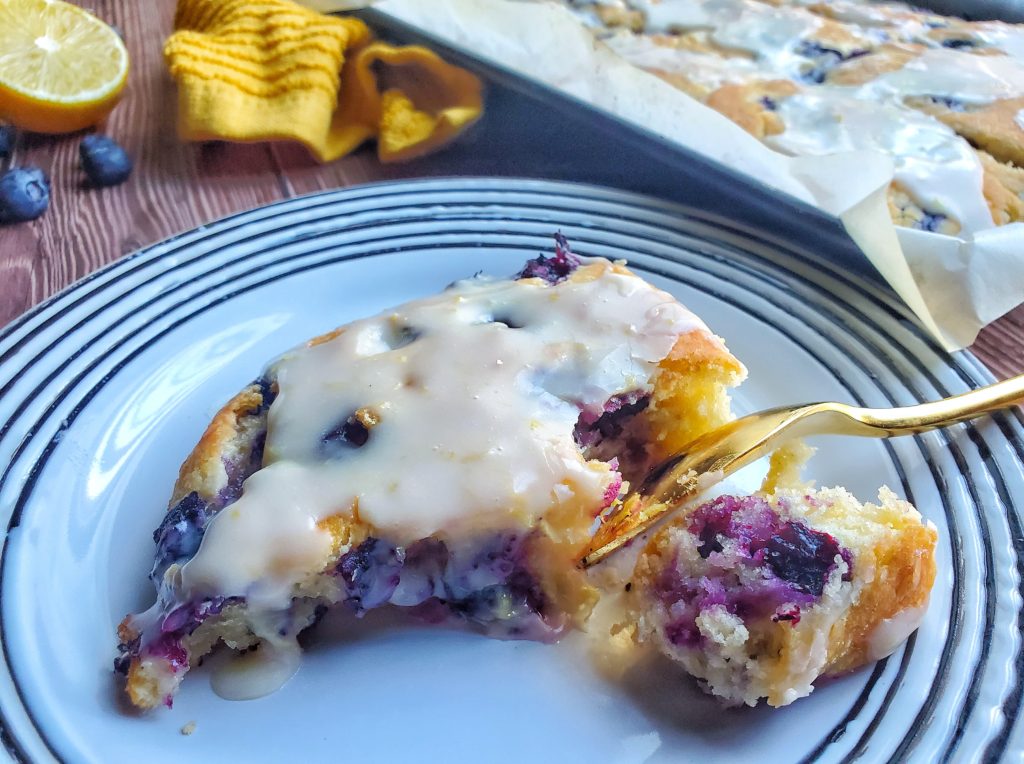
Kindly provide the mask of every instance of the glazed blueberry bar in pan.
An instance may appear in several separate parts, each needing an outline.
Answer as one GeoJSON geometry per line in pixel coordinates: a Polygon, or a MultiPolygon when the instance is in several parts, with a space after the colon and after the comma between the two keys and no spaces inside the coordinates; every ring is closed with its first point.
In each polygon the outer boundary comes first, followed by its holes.
{"type": "Polygon", "coordinates": [[[578,0],[566,2],[618,53],[634,64],[657,75],[726,116],[773,149],[798,157],[870,148],[892,156],[895,176],[888,191],[889,210],[896,225],[964,237],[995,226],[1024,220],[1024,27],[993,21],[971,22],[893,3],[856,0],[578,0]]]}

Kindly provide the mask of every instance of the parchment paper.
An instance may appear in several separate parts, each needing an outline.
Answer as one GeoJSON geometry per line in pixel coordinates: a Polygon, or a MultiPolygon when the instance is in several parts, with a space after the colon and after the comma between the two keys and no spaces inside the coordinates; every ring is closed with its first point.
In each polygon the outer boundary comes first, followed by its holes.
{"type": "MultiPolygon", "coordinates": [[[[891,157],[871,150],[811,157],[788,157],[770,149],[726,118],[653,75],[630,64],[601,43],[568,9],[557,3],[515,0],[380,0],[373,7],[466,50],[572,95],[749,175],[770,186],[813,205],[839,218],[855,242],[939,342],[949,351],[968,346],[984,326],[1024,301],[1024,223],[997,227],[966,239],[895,227],[888,213],[885,193],[894,172],[891,157]]],[[[320,10],[338,10],[369,4],[355,0],[303,0],[320,10]]]]}

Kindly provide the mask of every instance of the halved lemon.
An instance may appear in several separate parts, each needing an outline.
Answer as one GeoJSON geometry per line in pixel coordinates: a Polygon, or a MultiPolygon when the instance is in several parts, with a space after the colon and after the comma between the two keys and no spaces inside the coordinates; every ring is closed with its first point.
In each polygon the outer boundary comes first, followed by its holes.
{"type": "Polygon", "coordinates": [[[0,116],[27,130],[48,133],[72,132],[97,123],[107,115],[117,102],[126,82],[129,62],[127,49],[115,31],[90,13],[61,0],[0,0],[0,116]]]}

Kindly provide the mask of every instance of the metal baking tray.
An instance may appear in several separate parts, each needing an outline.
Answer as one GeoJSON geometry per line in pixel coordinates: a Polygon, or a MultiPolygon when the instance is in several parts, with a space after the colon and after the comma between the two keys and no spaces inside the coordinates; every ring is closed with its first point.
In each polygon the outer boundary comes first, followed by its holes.
{"type": "MultiPolygon", "coordinates": [[[[881,288],[890,289],[835,217],[737,171],[605,111],[456,46],[370,7],[356,13],[384,36],[396,42],[425,44],[448,60],[481,76],[488,84],[485,118],[447,151],[417,161],[406,169],[411,174],[533,177],[595,183],[675,201],[727,220],[768,240],[777,240],[877,280],[881,288]]],[[[995,0],[991,2],[929,1],[930,7],[957,5],[960,15],[989,15],[998,5],[1002,18],[1010,20],[1014,11],[1024,19],[1024,1],[995,0]]]]}
{"type": "Polygon", "coordinates": [[[472,131],[446,151],[419,161],[408,169],[415,173],[430,174],[534,177],[594,183],[652,195],[726,217],[738,225],[813,251],[826,251],[871,275],[873,268],[836,219],[818,209],[640,127],[504,67],[489,62],[371,8],[358,14],[381,34],[397,42],[425,44],[451,62],[477,73],[489,84],[485,116],[472,131]]]}
{"type": "Polygon", "coordinates": [[[969,20],[999,20],[1015,23],[1024,23],[1024,0],[917,0],[914,5],[940,13],[953,16],[959,16],[969,20]]]}

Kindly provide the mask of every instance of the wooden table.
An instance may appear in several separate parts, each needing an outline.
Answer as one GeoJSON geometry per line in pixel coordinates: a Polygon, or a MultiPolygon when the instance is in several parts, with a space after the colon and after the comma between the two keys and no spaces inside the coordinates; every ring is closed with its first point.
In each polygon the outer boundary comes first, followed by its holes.
{"type": "MultiPolygon", "coordinates": [[[[53,185],[51,209],[34,223],[0,227],[0,326],[87,273],[145,245],[234,212],[305,193],[370,181],[430,175],[512,175],[614,182],[623,173],[613,156],[580,176],[579,153],[510,149],[512,135],[524,128],[519,117],[499,119],[492,110],[489,123],[440,156],[405,165],[382,166],[369,147],[331,165],[318,165],[301,147],[279,144],[184,144],[177,139],[175,129],[176,91],[162,60],[162,43],[172,27],[175,0],[81,0],[80,4],[123,31],[132,59],[132,69],[125,99],[110,117],[103,130],[126,146],[137,164],[132,178],[119,188],[84,189],[77,158],[78,137],[20,136],[14,162],[37,165],[48,173],[53,185]]],[[[986,328],[971,350],[1000,378],[1024,372],[1024,310],[1023,306],[986,328]]],[[[534,131],[532,146],[566,146],[565,130],[554,115],[533,115],[528,128],[534,131]]],[[[567,140],[577,143],[585,138],[575,134],[567,140]]]]}

